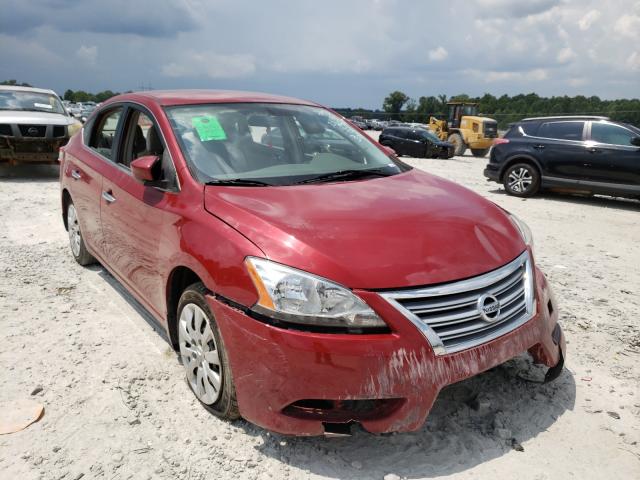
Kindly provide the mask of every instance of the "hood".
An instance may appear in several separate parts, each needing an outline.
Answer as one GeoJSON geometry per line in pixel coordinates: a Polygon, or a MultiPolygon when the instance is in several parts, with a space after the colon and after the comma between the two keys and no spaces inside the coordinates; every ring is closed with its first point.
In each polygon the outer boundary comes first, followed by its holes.
{"type": "Polygon", "coordinates": [[[269,259],[319,275],[352,288],[379,289],[435,284],[466,278],[490,271],[511,261],[525,249],[521,236],[504,212],[493,203],[458,185],[418,170],[413,169],[394,176],[361,181],[277,187],[206,186],[204,193],[205,208],[255,243],[269,259]]]}
{"type": "Polygon", "coordinates": [[[57,113],[43,112],[27,111],[5,110],[0,110],[0,123],[17,124],[35,124],[58,125],[69,125],[73,124],[75,120],[71,117],[57,113]]]}

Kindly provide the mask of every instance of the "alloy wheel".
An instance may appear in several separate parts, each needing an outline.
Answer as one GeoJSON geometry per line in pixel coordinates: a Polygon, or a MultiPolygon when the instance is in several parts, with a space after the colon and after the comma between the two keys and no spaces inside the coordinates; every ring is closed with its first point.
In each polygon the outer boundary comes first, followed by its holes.
{"type": "Polygon", "coordinates": [[[67,210],[67,219],[68,233],[70,242],[70,246],[73,254],[76,258],[80,256],[81,242],[81,235],[80,228],[78,220],[77,212],[74,205],[70,204],[67,210]]]}
{"type": "Polygon", "coordinates": [[[199,306],[193,303],[187,303],[182,310],[179,319],[179,343],[181,359],[186,371],[187,379],[194,393],[201,402],[207,405],[213,405],[218,399],[222,385],[223,375],[218,348],[206,314],[199,306]]]}
{"type": "Polygon", "coordinates": [[[520,193],[524,193],[529,189],[533,182],[533,177],[531,173],[528,169],[523,167],[520,167],[513,170],[509,173],[508,180],[508,184],[510,189],[515,192],[520,193]]]}

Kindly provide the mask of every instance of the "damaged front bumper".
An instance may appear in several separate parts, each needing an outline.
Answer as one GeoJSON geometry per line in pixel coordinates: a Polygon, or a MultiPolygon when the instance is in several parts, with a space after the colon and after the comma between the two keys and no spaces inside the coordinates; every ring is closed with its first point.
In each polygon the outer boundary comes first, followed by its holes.
{"type": "Polygon", "coordinates": [[[303,435],[321,435],[334,432],[336,425],[357,422],[371,433],[414,431],[422,426],[440,391],[444,387],[492,368],[526,351],[530,352],[536,362],[552,367],[560,366],[565,354],[565,340],[557,321],[557,308],[551,291],[542,272],[535,269],[537,313],[530,320],[506,334],[476,347],[450,354],[436,355],[425,337],[395,308],[375,292],[361,291],[356,292],[390,325],[391,333],[366,335],[313,333],[282,329],[259,322],[212,296],[206,297],[219,326],[228,354],[241,415],[249,421],[270,430],[284,434],[303,435]]]}

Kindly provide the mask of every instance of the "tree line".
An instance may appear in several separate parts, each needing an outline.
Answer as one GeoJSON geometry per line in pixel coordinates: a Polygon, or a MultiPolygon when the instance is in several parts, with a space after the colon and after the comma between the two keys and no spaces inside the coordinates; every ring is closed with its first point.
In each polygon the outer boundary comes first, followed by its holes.
{"type": "Polygon", "coordinates": [[[393,91],[384,99],[381,110],[353,109],[335,109],[345,116],[359,115],[368,118],[392,119],[410,122],[427,123],[430,116],[446,118],[447,112],[447,102],[452,101],[464,101],[478,103],[480,114],[497,119],[500,128],[506,128],[509,124],[527,117],[559,115],[597,115],[606,116],[614,120],[640,126],[640,99],[627,99],[603,100],[596,96],[564,96],[542,97],[534,93],[514,95],[515,96],[503,95],[499,97],[486,93],[480,97],[472,97],[466,94],[462,94],[449,97],[443,94],[435,96],[421,96],[416,101],[401,91],[393,91]]]}

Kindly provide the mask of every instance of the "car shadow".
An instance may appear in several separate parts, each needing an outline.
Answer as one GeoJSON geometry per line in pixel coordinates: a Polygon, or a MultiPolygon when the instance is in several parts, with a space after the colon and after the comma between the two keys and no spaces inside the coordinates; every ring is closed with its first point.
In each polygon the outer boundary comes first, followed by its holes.
{"type": "MultiPolygon", "coordinates": [[[[631,211],[640,211],[640,200],[619,197],[615,197],[600,195],[584,195],[568,193],[562,193],[550,191],[545,191],[532,197],[522,198],[527,201],[546,200],[567,203],[579,204],[589,206],[608,208],[613,208],[631,211]]],[[[489,191],[489,193],[507,196],[506,190],[500,188],[496,188],[489,191]]]]}
{"type": "Polygon", "coordinates": [[[43,181],[58,181],[59,177],[59,165],[38,165],[21,164],[13,166],[5,165],[0,165],[0,181],[24,182],[43,181]]]}
{"type": "Polygon", "coordinates": [[[556,381],[546,384],[542,383],[546,368],[535,366],[529,356],[525,354],[482,374],[448,387],[441,392],[424,426],[417,432],[397,434],[373,435],[361,429],[355,430],[352,436],[343,438],[303,437],[287,437],[270,433],[241,420],[238,424],[249,435],[261,437],[263,441],[257,448],[261,453],[304,471],[336,478],[380,478],[391,472],[403,478],[439,477],[465,471],[515,450],[519,452],[526,449],[526,442],[547,431],[562,414],[575,408],[576,387],[573,375],[567,368],[556,381]]]}
{"type": "Polygon", "coordinates": [[[141,303],[137,301],[129,291],[99,263],[85,267],[90,270],[97,273],[99,277],[103,279],[125,302],[129,304],[152,329],[170,346],[171,343],[165,329],[141,303]]]}

